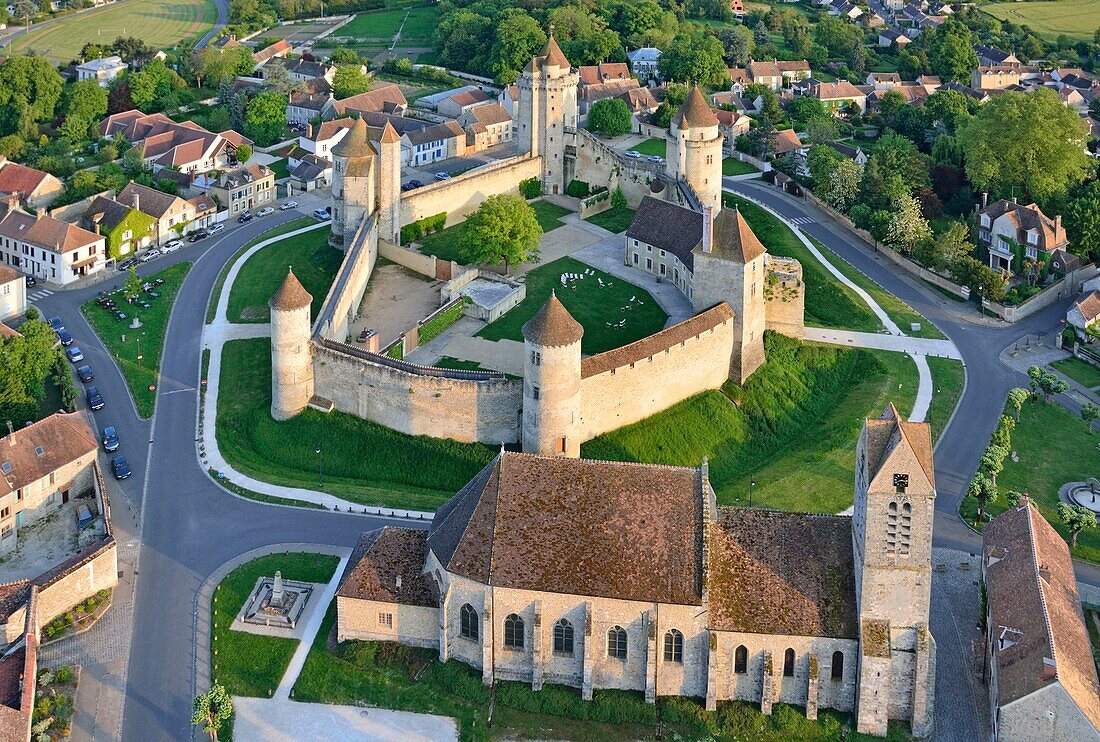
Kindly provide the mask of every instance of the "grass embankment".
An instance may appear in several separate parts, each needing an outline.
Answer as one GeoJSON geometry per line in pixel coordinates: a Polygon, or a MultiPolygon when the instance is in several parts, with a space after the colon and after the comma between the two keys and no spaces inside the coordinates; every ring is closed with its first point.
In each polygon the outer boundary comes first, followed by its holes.
{"type": "Polygon", "coordinates": [[[1100,385],[1100,369],[1075,357],[1070,357],[1053,362],[1050,366],[1068,377],[1088,388],[1094,389],[1100,385]]]}
{"type": "Polygon", "coordinates": [[[723,158],[722,171],[723,176],[732,176],[761,173],[759,169],[749,163],[738,160],[732,157],[723,158]]]}
{"type": "MultiPolygon", "coordinates": [[[[717,712],[708,712],[694,699],[661,696],[656,704],[646,704],[641,693],[611,690],[595,690],[592,701],[582,701],[579,690],[549,683],[536,693],[525,683],[499,681],[496,686],[492,730],[487,726],[491,692],[482,684],[480,673],[456,660],[441,664],[435,652],[388,643],[347,641],[330,649],[325,642],[335,618],[331,607],[292,692],[295,701],[367,705],[456,717],[462,740],[513,739],[567,739],[585,742],[609,742],[655,738],[659,717],[663,734],[670,738],[701,739],[705,738],[765,740],[771,742],[794,739],[841,740],[851,716],[823,708],[816,722],[807,720],[802,709],[777,703],[771,716],[764,716],[756,706],[742,702],[721,702],[717,712]]],[[[902,742],[910,739],[901,725],[892,725],[887,742],[902,742]]],[[[847,740],[862,740],[862,736],[849,734],[847,740]]]]}
{"type": "Polygon", "coordinates": [[[272,484],[320,490],[362,504],[419,510],[434,510],[468,482],[494,455],[496,448],[423,436],[409,436],[357,417],[337,412],[325,414],[309,408],[291,420],[277,422],[270,417],[271,364],[268,338],[231,341],[223,346],[216,429],[219,450],[236,470],[272,484]]]}
{"type": "Polygon", "coordinates": [[[754,232],[771,254],[798,259],[802,266],[805,285],[805,321],[808,325],[877,333],[883,329],[880,322],[861,297],[830,274],[786,225],[756,204],[732,194],[723,194],[723,204],[728,207],[736,205],[754,232]]]}
{"type": "Polygon", "coordinates": [[[288,269],[292,267],[296,276],[313,298],[311,305],[311,316],[316,317],[345,255],[328,244],[329,230],[318,229],[306,233],[287,238],[264,248],[253,254],[242,266],[231,288],[227,308],[227,318],[230,322],[249,323],[264,323],[270,321],[268,302],[285,279],[288,269]]]}
{"type": "Polygon", "coordinates": [[[207,325],[212,323],[216,317],[217,306],[224,283],[232,266],[242,254],[259,242],[302,228],[311,224],[317,224],[316,220],[306,217],[302,217],[282,224],[252,239],[235,252],[233,256],[225,263],[216,280],[209,299],[206,320],[207,325]]]}
{"type": "Polygon", "coordinates": [[[582,445],[583,457],[697,467],[704,457],[709,457],[711,482],[721,504],[747,504],[751,492],[753,505],[798,511],[837,513],[852,504],[856,442],[865,417],[876,416],[892,401],[904,416],[911,412],[918,382],[915,363],[903,354],[804,344],[769,332],[765,337],[768,360],[742,388],[729,383],[720,391],[704,392],[640,422],[603,435],[582,445]]]}
{"type": "Polygon", "coordinates": [[[182,262],[144,278],[149,282],[161,277],[165,282],[154,290],[160,297],[153,298],[143,291],[141,298],[152,306],[147,310],[126,302],[121,288],[109,293],[116,305],[129,316],[122,321],[90,299],[80,309],[112,356],[127,384],[141,418],[150,418],[154,410],[160,363],[168,321],[174,301],[182,283],[192,264],[188,262],[182,262]],[[133,330],[128,325],[136,315],[143,326],[133,330]]]}
{"type": "Polygon", "coordinates": [[[585,329],[582,345],[582,353],[594,354],[622,346],[648,336],[663,328],[668,316],[644,289],[568,257],[564,257],[526,273],[526,299],[476,334],[480,337],[494,341],[504,339],[522,341],[522,327],[544,304],[553,289],[566,308],[585,329]],[[579,280],[571,280],[562,285],[561,278],[563,274],[582,274],[586,271],[595,271],[579,280]],[[625,324],[617,326],[623,319],[625,324]]]}
{"type": "Polygon", "coordinates": [[[933,387],[933,396],[929,411],[925,421],[931,423],[933,442],[938,440],[953,412],[963,391],[965,376],[965,370],[961,362],[952,359],[933,357],[927,357],[932,377],[933,387]]]}
{"type": "Polygon", "coordinates": [[[629,227],[635,215],[635,210],[626,207],[621,208],[612,208],[587,217],[586,221],[615,233],[621,233],[626,231],[629,227]]]}
{"type": "MultiPolygon", "coordinates": [[[[464,266],[467,262],[463,254],[463,246],[466,240],[467,225],[464,221],[432,234],[420,238],[418,251],[425,255],[435,255],[439,260],[452,261],[464,266]]],[[[535,212],[535,216],[544,234],[565,225],[559,218],[572,212],[546,200],[528,203],[535,212]]]]}
{"type": "MultiPolygon", "coordinates": [[[[1018,456],[1018,462],[1006,457],[1002,471],[995,480],[1001,496],[995,502],[986,504],[986,512],[991,518],[1005,511],[1009,506],[1003,494],[1010,491],[1027,493],[1043,515],[1068,542],[1070,533],[1057,516],[1058,490],[1066,482],[1083,481],[1100,473],[1100,435],[1090,434],[1083,421],[1058,404],[1029,400],[1022,408],[1020,421],[1012,432],[1011,448],[1018,456]]],[[[1074,558],[1100,563],[1100,529],[1086,529],[1079,534],[1077,547],[1071,551],[1074,558]]],[[[977,501],[965,496],[960,506],[960,516],[968,523],[973,524],[977,513],[977,501]]]]}

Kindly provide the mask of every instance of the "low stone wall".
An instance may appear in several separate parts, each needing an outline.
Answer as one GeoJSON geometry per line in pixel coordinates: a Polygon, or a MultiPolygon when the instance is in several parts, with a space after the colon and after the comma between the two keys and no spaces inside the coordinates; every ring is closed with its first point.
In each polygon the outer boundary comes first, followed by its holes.
{"type": "Polygon", "coordinates": [[[39,591],[39,608],[38,619],[41,625],[47,624],[76,604],[104,589],[112,589],[118,582],[117,548],[113,536],[107,536],[104,541],[70,558],[54,569],[34,579],[39,591]]]}
{"type": "Polygon", "coordinates": [[[767,254],[767,258],[764,289],[766,329],[797,339],[803,339],[805,334],[804,317],[805,291],[802,267],[799,261],[767,254]]]}
{"type": "Polygon", "coordinates": [[[983,299],[982,304],[983,308],[995,314],[1006,322],[1013,323],[1021,320],[1061,300],[1076,296],[1085,282],[1096,277],[1100,272],[1096,265],[1089,264],[1074,271],[1042,291],[1016,306],[1008,306],[983,299]]]}
{"type": "Polygon", "coordinates": [[[454,276],[441,290],[441,298],[444,303],[451,301],[457,293],[474,280],[479,278],[484,280],[507,285],[513,289],[512,294],[505,300],[489,309],[482,307],[471,302],[467,303],[464,313],[468,316],[483,320],[488,323],[494,321],[523,301],[526,295],[526,285],[491,271],[470,268],[461,273],[456,272],[454,276]]]}
{"type": "Polygon", "coordinates": [[[489,196],[507,193],[518,193],[518,182],[533,177],[542,177],[542,158],[527,154],[485,165],[447,180],[430,184],[401,195],[401,224],[405,225],[429,216],[446,212],[448,226],[461,222],[489,196]]]}
{"type": "Polygon", "coordinates": [[[413,249],[395,245],[384,240],[379,240],[379,255],[410,270],[434,279],[437,277],[437,262],[444,262],[433,256],[425,255],[413,249]]]}
{"type": "Polygon", "coordinates": [[[580,200],[579,205],[578,214],[581,219],[585,219],[595,214],[608,210],[611,206],[610,191],[604,191],[587,197],[580,200]]]}

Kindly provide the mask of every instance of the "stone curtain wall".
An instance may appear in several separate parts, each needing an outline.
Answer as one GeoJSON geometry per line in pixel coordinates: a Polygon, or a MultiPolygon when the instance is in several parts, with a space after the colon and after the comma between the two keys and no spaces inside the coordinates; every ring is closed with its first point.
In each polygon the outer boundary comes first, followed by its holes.
{"type": "Polygon", "coordinates": [[[805,292],[802,267],[797,260],[773,256],[769,254],[766,259],[766,265],[764,286],[766,329],[800,340],[804,338],[804,314],[805,292]]]}
{"type": "MultiPolygon", "coordinates": [[[[347,339],[348,325],[357,312],[377,258],[377,215],[372,215],[362,224],[346,247],[345,258],[314,322],[313,329],[314,337],[319,336],[342,343],[347,339]]],[[[315,382],[316,393],[327,397],[325,389],[315,382]]]]}
{"type": "MultiPolygon", "coordinates": [[[[646,158],[632,159],[613,149],[593,134],[584,129],[578,129],[575,171],[577,177],[588,182],[593,186],[607,185],[610,191],[620,186],[631,208],[636,208],[644,197],[651,194],[650,183],[664,171],[664,165],[649,162],[646,158]]],[[[659,139],[667,134],[662,130],[659,139]]],[[[666,146],[671,147],[675,144],[670,141],[666,146]]]]}
{"type": "Polygon", "coordinates": [[[524,155],[480,167],[467,173],[404,193],[401,197],[401,224],[405,225],[436,214],[447,212],[447,226],[461,222],[489,196],[507,193],[518,193],[518,182],[529,178],[542,176],[542,158],[524,155]]]}
{"type": "MultiPolygon", "coordinates": [[[[702,391],[719,388],[728,379],[730,360],[733,348],[733,320],[729,319],[715,328],[668,347],[653,355],[605,372],[583,378],[581,384],[581,423],[578,431],[582,440],[587,440],[603,433],[631,424],[661,411],[702,391]]],[[[590,362],[604,353],[586,360],[590,362]]]]}
{"type": "Polygon", "coordinates": [[[103,544],[89,553],[79,554],[57,570],[56,576],[36,578],[35,583],[39,585],[38,621],[42,627],[73,606],[103,589],[113,588],[118,582],[117,549],[115,539],[109,536],[103,544]]]}
{"type": "Polygon", "coordinates": [[[384,425],[404,433],[454,439],[463,442],[478,441],[491,444],[516,443],[519,439],[522,382],[508,379],[477,381],[414,374],[374,363],[313,343],[313,349],[316,393],[332,401],[338,410],[384,425]]]}
{"type": "Polygon", "coordinates": [[[433,256],[424,255],[414,250],[396,245],[384,240],[379,240],[379,252],[380,256],[422,275],[427,276],[433,280],[437,278],[437,265],[438,259],[433,256]]]}

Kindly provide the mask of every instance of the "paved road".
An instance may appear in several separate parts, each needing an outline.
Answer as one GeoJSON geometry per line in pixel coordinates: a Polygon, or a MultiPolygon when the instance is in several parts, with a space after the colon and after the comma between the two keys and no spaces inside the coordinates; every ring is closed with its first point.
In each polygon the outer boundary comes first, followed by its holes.
{"type": "Polygon", "coordinates": [[[207,44],[218,36],[227,23],[229,0],[213,0],[218,12],[218,18],[213,28],[196,43],[195,48],[200,49],[204,48],[207,44]]]}

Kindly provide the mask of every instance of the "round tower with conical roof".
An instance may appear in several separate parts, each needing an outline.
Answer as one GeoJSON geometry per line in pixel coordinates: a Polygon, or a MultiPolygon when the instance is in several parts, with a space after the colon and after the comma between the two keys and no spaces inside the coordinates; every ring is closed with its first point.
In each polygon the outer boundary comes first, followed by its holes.
{"type": "Polygon", "coordinates": [[[369,141],[366,123],[361,119],[357,119],[350,130],[331,151],[334,161],[332,193],[333,197],[333,208],[331,230],[331,242],[336,245],[341,245],[352,238],[363,218],[375,208],[375,170],[377,153],[369,141]]]}
{"type": "Polygon", "coordinates": [[[699,199],[701,206],[711,206],[716,213],[721,209],[723,137],[719,130],[719,121],[698,87],[694,86],[669,126],[674,148],[667,159],[666,170],[669,176],[686,182],[691,185],[699,199]]]}
{"type": "Polygon", "coordinates": [[[286,420],[298,414],[305,409],[314,393],[314,381],[310,341],[311,325],[310,308],[313,297],[308,293],[289,268],[288,273],[281,286],[269,301],[271,324],[271,349],[272,391],[271,414],[275,420],[286,420]]]}
{"type": "Polygon", "coordinates": [[[580,453],[581,355],[583,329],[552,292],[546,303],[522,328],[525,344],[525,357],[522,419],[522,447],[525,452],[543,455],[578,458],[580,453]]]}

